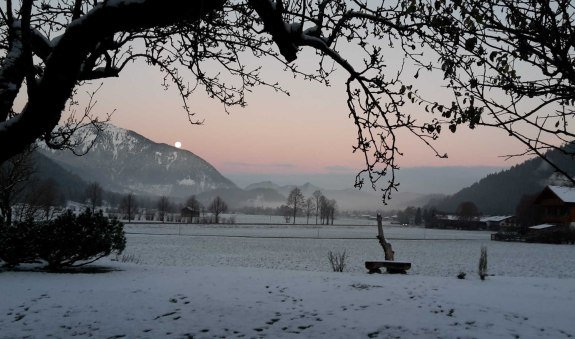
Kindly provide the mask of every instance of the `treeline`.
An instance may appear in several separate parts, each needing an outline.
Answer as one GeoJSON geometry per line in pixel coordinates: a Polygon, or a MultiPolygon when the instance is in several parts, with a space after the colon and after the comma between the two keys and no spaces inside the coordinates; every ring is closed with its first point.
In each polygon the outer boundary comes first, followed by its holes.
{"type": "Polygon", "coordinates": [[[337,203],[334,199],[330,199],[324,196],[322,192],[318,190],[314,191],[310,197],[305,198],[300,188],[295,187],[291,190],[288,196],[286,204],[279,207],[281,208],[287,223],[293,216],[293,223],[295,224],[297,216],[306,216],[306,223],[309,224],[311,218],[315,217],[315,224],[333,224],[337,209],[337,203]]]}
{"type": "Polygon", "coordinates": [[[333,224],[338,212],[337,205],[337,201],[324,196],[322,192],[318,190],[313,192],[311,196],[306,198],[299,188],[294,188],[289,194],[285,204],[275,207],[244,207],[236,208],[235,211],[243,214],[281,216],[285,218],[286,222],[296,223],[296,217],[302,217],[306,218],[306,224],[314,223],[317,224],[333,224]]]}

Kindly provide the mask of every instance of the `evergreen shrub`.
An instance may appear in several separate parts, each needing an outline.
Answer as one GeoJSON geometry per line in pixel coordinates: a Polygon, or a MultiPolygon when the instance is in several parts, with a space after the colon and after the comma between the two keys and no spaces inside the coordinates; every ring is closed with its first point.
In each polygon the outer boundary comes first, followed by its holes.
{"type": "Polygon", "coordinates": [[[103,216],[102,212],[94,213],[87,209],[85,212],[77,216],[68,211],[49,223],[46,227],[42,227],[39,233],[39,241],[38,252],[39,258],[47,262],[49,268],[54,269],[85,265],[115,252],[119,254],[124,250],[126,241],[122,223],[115,219],[109,219],[103,216]]]}
{"type": "Polygon", "coordinates": [[[92,213],[89,209],[76,217],[70,210],[55,219],[47,222],[36,222],[31,220],[23,223],[15,223],[11,225],[2,225],[0,231],[0,259],[4,261],[7,266],[13,266],[23,263],[41,260],[47,263],[49,269],[56,269],[81,266],[93,262],[114,252],[121,254],[125,247],[126,241],[122,223],[115,219],[109,219],[103,216],[102,212],[92,213]]]}
{"type": "Polygon", "coordinates": [[[17,222],[10,224],[0,222],[0,261],[1,259],[6,267],[14,267],[21,263],[29,263],[37,261],[37,232],[40,225],[32,220],[28,220],[23,222],[17,222]]]}

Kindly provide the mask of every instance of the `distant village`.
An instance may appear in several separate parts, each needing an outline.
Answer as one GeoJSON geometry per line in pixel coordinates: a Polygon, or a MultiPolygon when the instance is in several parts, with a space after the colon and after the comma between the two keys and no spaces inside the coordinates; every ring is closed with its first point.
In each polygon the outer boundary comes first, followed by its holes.
{"type": "Polygon", "coordinates": [[[516,215],[490,216],[481,216],[472,203],[468,202],[460,205],[456,214],[449,214],[433,211],[433,216],[424,222],[426,228],[438,228],[468,230],[486,230],[496,232],[491,235],[492,240],[505,241],[519,241],[553,243],[575,243],[575,187],[555,186],[550,185],[545,187],[541,192],[529,199],[525,199],[519,203],[516,215]]]}

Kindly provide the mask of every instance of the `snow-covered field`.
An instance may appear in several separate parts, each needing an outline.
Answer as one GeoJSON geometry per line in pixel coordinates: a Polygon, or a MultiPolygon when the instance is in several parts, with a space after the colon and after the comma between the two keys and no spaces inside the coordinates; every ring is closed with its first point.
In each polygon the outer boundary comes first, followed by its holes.
{"type": "MultiPolygon", "coordinates": [[[[364,261],[383,260],[383,252],[376,238],[377,231],[376,226],[321,226],[257,225],[219,225],[135,224],[125,226],[128,233],[128,246],[125,252],[132,255],[144,264],[167,266],[224,266],[316,271],[331,271],[327,256],[329,251],[336,252],[346,251],[348,257],[348,272],[365,272],[364,261]]],[[[487,246],[489,273],[499,276],[575,278],[575,247],[539,244],[511,243],[490,241],[490,232],[473,231],[438,230],[385,225],[384,232],[394,249],[396,261],[408,261],[413,264],[409,274],[430,276],[453,277],[462,271],[475,276],[481,246],[487,246]]]]}
{"type": "Polygon", "coordinates": [[[374,227],[330,227],[242,226],[128,225],[128,245],[126,251],[132,262],[118,262],[107,258],[97,263],[92,272],[58,274],[33,271],[0,271],[0,338],[88,337],[105,338],[261,338],[366,338],[569,338],[575,336],[575,247],[531,244],[490,242],[488,233],[386,227],[385,231],[396,252],[396,259],[413,262],[413,267],[407,275],[368,275],[363,268],[363,260],[382,260],[383,254],[376,240],[374,227]],[[344,273],[330,272],[326,252],[345,250],[349,255],[349,270],[344,273]],[[487,246],[489,277],[481,282],[475,273],[481,246],[487,246]],[[454,276],[462,270],[468,274],[464,281],[454,276]]]}

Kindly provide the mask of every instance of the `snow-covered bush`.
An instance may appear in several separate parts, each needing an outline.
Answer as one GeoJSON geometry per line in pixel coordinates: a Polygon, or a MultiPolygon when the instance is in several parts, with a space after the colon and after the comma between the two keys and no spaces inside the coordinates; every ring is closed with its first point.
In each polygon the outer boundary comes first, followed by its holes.
{"type": "Polygon", "coordinates": [[[122,223],[115,219],[109,219],[103,216],[102,212],[94,213],[87,209],[85,212],[77,216],[69,211],[63,214],[44,227],[39,228],[39,234],[38,254],[39,258],[47,262],[50,269],[57,269],[63,267],[79,266],[87,264],[114,252],[120,253],[124,250],[126,241],[122,223]]]}
{"type": "Polygon", "coordinates": [[[115,252],[119,254],[125,249],[126,240],[122,223],[115,219],[111,220],[103,216],[102,212],[94,213],[88,210],[77,216],[69,211],[50,221],[44,222],[36,222],[32,220],[15,223],[11,225],[0,225],[0,258],[6,266],[15,266],[21,263],[27,263],[41,260],[47,263],[49,268],[54,269],[84,265],[115,252]]]}
{"type": "Polygon", "coordinates": [[[21,222],[17,222],[10,224],[0,223],[0,260],[4,261],[4,266],[13,267],[21,263],[27,263],[36,261],[38,259],[37,254],[37,231],[40,225],[32,220],[21,222]]]}

